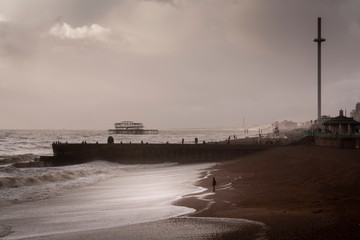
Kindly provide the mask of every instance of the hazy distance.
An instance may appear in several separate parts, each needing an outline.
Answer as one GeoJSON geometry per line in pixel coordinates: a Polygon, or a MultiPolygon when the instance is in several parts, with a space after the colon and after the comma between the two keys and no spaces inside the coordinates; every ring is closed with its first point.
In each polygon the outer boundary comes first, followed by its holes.
{"type": "Polygon", "coordinates": [[[0,0],[0,129],[107,129],[113,127],[113,123],[125,120],[141,121],[149,128],[243,127],[243,119],[248,126],[262,125],[280,120],[306,121],[317,119],[317,55],[316,45],[313,41],[317,34],[317,17],[322,17],[322,36],[328,40],[322,45],[322,114],[337,116],[340,107],[349,113],[360,99],[360,44],[360,1],[240,0],[236,1],[188,0],[159,1],[109,0],[105,1],[89,0],[11,0],[0,0]]]}

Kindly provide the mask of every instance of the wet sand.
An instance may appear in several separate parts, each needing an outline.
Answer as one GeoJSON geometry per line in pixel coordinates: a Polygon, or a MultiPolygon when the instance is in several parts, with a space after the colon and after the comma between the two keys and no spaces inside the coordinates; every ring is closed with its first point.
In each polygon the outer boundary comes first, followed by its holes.
{"type": "MultiPolygon", "coordinates": [[[[199,211],[192,216],[203,217],[219,217],[247,219],[262,222],[269,227],[266,232],[266,239],[328,239],[360,239],[360,150],[355,150],[321,147],[307,144],[294,146],[281,146],[270,148],[264,151],[245,156],[234,161],[219,163],[214,169],[213,176],[215,176],[218,184],[215,194],[202,197],[207,201],[197,199],[200,196],[188,196],[175,204],[193,207],[199,211]]],[[[211,189],[212,176],[197,183],[201,186],[211,189]]]]}
{"type": "Polygon", "coordinates": [[[181,217],[169,219],[125,226],[113,228],[92,230],[40,237],[32,238],[29,239],[44,240],[61,240],[66,239],[87,240],[110,239],[132,240],[163,239],[178,239],[199,240],[197,239],[208,240],[218,239],[224,240],[239,239],[240,235],[242,240],[264,239],[266,228],[264,224],[251,221],[234,219],[203,218],[181,217]]]}

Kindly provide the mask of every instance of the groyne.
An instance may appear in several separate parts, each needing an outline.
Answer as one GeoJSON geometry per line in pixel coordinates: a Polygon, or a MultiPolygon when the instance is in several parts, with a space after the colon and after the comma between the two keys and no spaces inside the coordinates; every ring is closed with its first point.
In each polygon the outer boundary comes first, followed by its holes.
{"type": "Polygon", "coordinates": [[[128,164],[143,164],[152,163],[175,162],[181,163],[204,162],[211,162],[227,160],[265,149],[267,146],[260,144],[251,144],[247,145],[239,144],[123,144],[119,143],[113,144],[105,144],[99,143],[89,144],[62,144],[58,143],[52,145],[54,156],[43,156],[39,159],[47,165],[63,165],[81,163],[96,160],[104,160],[128,164]]]}
{"type": "Polygon", "coordinates": [[[353,149],[359,149],[360,147],[360,139],[358,135],[350,136],[328,136],[324,135],[326,136],[315,136],[315,144],[319,145],[320,146],[324,146],[335,147],[353,149]]]}

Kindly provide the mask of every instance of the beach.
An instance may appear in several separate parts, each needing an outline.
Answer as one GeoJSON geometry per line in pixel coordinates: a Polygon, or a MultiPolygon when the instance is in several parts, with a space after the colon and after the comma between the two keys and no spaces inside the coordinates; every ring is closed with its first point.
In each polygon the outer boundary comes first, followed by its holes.
{"type": "MultiPolygon", "coordinates": [[[[76,173],[76,169],[87,170],[89,174],[94,168],[103,173],[108,172],[114,174],[110,178],[79,187],[59,188],[57,193],[42,188],[49,188],[48,184],[35,185],[31,190],[38,193],[25,192],[16,196],[13,192],[6,192],[13,197],[2,196],[3,200],[0,203],[0,239],[30,239],[34,240],[53,239],[81,239],[127,239],[131,240],[160,239],[233,239],[234,236],[249,240],[262,239],[265,235],[267,227],[263,223],[246,219],[203,217],[193,217],[189,215],[195,212],[194,208],[173,205],[174,200],[190,194],[205,194],[206,189],[195,185],[196,180],[206,179],[214,171],[210,168],[215,164],[204,163],[200,164],[180,164],[124,165],[102,162],[93,163],[62,167],[51,173],[48,169],[44,169],[47,173],[46,177],[53,179],[60,174],[68,176],[76,173]],[[37,194],[45,198],[36,198],[37,194]],[[29,194],[33,198],[27,198],[29,194]]],[[[51,189],[60,184],[70,184],[70,182],[62,183],[62,179],[58,179],[52,183],[51,189]]],[[[23,186],[17,186],[18,191],[24,191],[23,186]]],[[[35,175],[30,177],[34,179],[35,175]]]]}
{"type": "MultiPolygon", "coordinates": [[[[28,168],[18,168],[5,164],[13,164],[13,161],[26,161],[34,155],[23,155],[12,157],[10,163],[3,159],[4,164],[1,168],[0,211],[0,239],[136,239],[227,239],[269,240],[276,239],[347,239],[351,240],[360,238],[360,186],[360,150],[333,148],[316,146],[305,138],[295,145],[286,145],[266,144],[263,150],[238,157],[229,161],[187,164],[124,165],[102,161],[60,167],[28,168]],[[212,192],[212,176],[217,179],[216,191],[212,192]]],[[[256,138],[233,139],[230,144],[256,144],[256,138]]]]}
{"type": "MultiPolygon", "coordinates": [[[[26,164],[35,160],[37,154],[51,155],[51,141],[75,142],[86,141],[90,143],[96,140],[106,139],[108,135],[106,131],[85,131],[3,130],[0,134],[0,139],[4,144],[0,157],[0,239],[112,239],[116,238],[127,239],[220,239],[228,239],[232,236],[246,236],[246,240],[257,239],[265,234],[266,226],[260,222],[231,218],[195,218],[188,215],[196,209],[183,206],[174,206],[173,202],[187,195],[206,191],[206,189],[195,185],[197,181],[209,176],[215,163],[175,164],[170,158],[167,164],[135,164],[127,165],[99,160],[80,164],[52,167],[43,167],[26,164]]],[[[155,143],[180,141],[185,137],[185,145],[196,137],[209,141],[213,139],[225,139],[234,129],[217,130],[206,129],[198,131],[178,130],[163,131],[154,139],[155,143]]],[[[129,136],[123,137],[117,136],[116,141],[140,142],[139,136],[129,136]]]]}
{"type": "MultiPolygon", "coordinates": [[[[322,147],[308,144],[302,145],[282,146],[270,148],[264,151],[245,156],[233,161],[218,163],[212,173],[217,179],[217,189],[215,194],[203,197],[208,201],[199,200],[199,195],[185,197],[175,204],[191,207],[199,210],[191,216],[203,217],[236,218],[253,220],[264,223],[268,228],[265,233],[267,239],[360,239],[360,151],[346,149],[322,147]]],[[[197,183],[201,186],[208,188],[207,193],[211,193],[211,176],[197,183]]]]}
{"type": "Polygon", "coordinates": [[[212,164],[182,165],[172,164],[125,165],[102,162],[96,162],[71,166],[33,169],[32,175],[26,171],[31,169],[15,169],[11,167],[4,168],[9,173],[16,171],[22,171],[19,178],[7,177],[1,179],[16,181],[18,185],[1,189],[0,214],[0,238],[9,239],[47,239],[53,236],[63,239],[74,239],[73,233],[85,234],[90,231],[95,231],[145,223],[181,216],[196,211],[190,208],[171,205],[171,202],[186,194],[199,192],[206,190],[193,184],[198,180],[203,169],[209,168],[212,164]],[[81,175],[75,179],[78,184],[81,180],[82,185],[74,185],[71,177],[80,171],[81,175]],[[108,178],[98,180],[99,174],[108,178]],[[30,183],[32,187],[28,190],[30,183]],[[20,184],[25,182],[25,186],[20,184]]]}

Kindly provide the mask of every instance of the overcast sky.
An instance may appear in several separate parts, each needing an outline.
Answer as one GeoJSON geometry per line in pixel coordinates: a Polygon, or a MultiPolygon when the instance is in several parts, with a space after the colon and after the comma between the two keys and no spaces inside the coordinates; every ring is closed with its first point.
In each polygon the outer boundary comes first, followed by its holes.
{"type": "Polygon", "coordinates": [[[348,114],[360,99],[360,1],[315,0],[156,0],[0,0],[0,129],[110,129],[115,122],[126,120],[140,121],[150,128],[242,127],[243,118],[249,127],[284,120],[303,121],[314,120],[317,116],[317,45],[313,41],[317,34],[317,17],[322,17],[322,32],[327,41],[323,44],[322,99],[322,114],[337,116],[340,109],[346,109],[348,114]]]}

